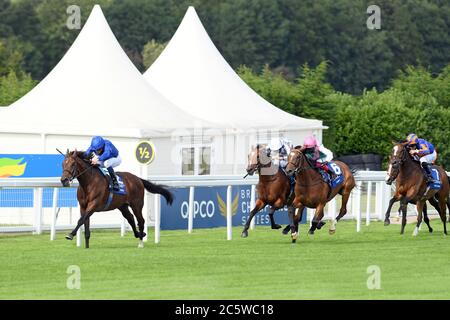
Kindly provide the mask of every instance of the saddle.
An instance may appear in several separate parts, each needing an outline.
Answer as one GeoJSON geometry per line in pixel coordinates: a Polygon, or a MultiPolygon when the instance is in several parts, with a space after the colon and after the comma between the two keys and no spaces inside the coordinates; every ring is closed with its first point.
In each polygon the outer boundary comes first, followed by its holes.
{"type": "Polygon", "coordinates": [[[114,194],[122,195],[126,195],[127,194],[126,189],[126,187],[121,177],[117,174],[116,174],[118,185],[119,183],[119,190],[117,191],[113,189],[113,181],[107,169],[102,167],[98,167],[98,168],[104,177],[107,179],[110,193],[110,197],[111,196],[114,194]]]}
{"type": "Polygon", "coordinates": [[[421,164],[420,162],[420,158],[416,156],[412,156],[413,160],[418,163],[419,167],[421,168],[427,182],[427,189],[430,190],[437,190],[441,188],[442,186],[441,179],[440,181],[439,171],[435,165],[433,165],[429,164],[428,167],[430,171],[430,174],[428,174],[421,164]]]}

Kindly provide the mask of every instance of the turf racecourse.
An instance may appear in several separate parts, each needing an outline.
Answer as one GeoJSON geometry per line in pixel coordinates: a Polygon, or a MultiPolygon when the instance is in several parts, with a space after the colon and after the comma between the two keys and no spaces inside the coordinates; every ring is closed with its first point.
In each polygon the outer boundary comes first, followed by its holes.
{"type": "Polygon", "coordinates": [[[399,234],[399,225],[384,226],[380,223],[372,223],[369,227],[363,226],[361,234],[355,233],[355,222],[342,222],[337,225],[337,233],[333,236],[328,235],[326,226],[313,237],[306,236],[304,226],[297,244],[291,245],[288,236],[282,236],[280,231],[262,227],[250,231],[248,239],[240,238],[241,227],[233,228],[233,241],[227,241],[225,228],[195,230],[190,236],[186,231],[162,231],[160,244],[156,245],[149,241],[144,249],[137,249],[137,242],[129,232],[123,239],[117,231],[92,231],[91,248],[87,250],[76,247],[75,241],[69,242],[59,233],[56,241],[50,242],[48,234],[38,236],[28,235],[0,235],[0,299],[450,299],[450,237],[443,237],[441,221],[432,220],[435,233],[429,234],[424,227],[417,238],[412,237],[413,225],[408,225],[404,237],[399,234]],[[367,267],[377,265],[381,271],[381,290],[371,290],[367,289],[367,267]],[[67,267],[75,264],[81,269],[81,286],[79,290],[65,287],[68,278],[67,267]]]}

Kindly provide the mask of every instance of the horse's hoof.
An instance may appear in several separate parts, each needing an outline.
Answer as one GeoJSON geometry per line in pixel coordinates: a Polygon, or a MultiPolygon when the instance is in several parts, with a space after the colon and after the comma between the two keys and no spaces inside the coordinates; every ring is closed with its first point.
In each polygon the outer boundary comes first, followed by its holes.
{"type": "Polygon", "coordinates": [[[244,231],[241,233],[241,237],[244,238],[248,237],[248,231],[244,230],[246,231],[244,231]]]}
{"type": "Polygon", "coordinates": [[[326,223],[327,222],[321,221],[320,221],[317,226],[318,227],[316,228],[320,230],[326,223]]]}
{"type": "Polygon", "coordinates": [[[68,240],[73,240],[73,235],[71,234],[69,234],[64,237],[68,240]]]}
{"type": "Polygon", "coordinates": [[[337,230],[331,230],[330,228],[329,233],[330,235],[334,235],[336,231],[337,230]]]}
{"type": "Polygon", "coordinates": [[[429,230],[429,233],[432,233],[433,231],[433,229],[431,227],[429,230]]]}
{"type": "Polygon", "coordinates": [[[314,235],[314,231],[309,230],[308,233],[310,235],[314,235]]]}
{"type": "Polygon", "coordinates": [[[292,242],[290,243],[295,244],[296,243],[296,239],[292,239],[292,242]]]}
{"type": "Polygon", "coordinates": [[[384,222],[384,226],[389,226],[390,224],[390,220],[388,219],[387,218],[384,222]]]}
{"type": "Polygon", "coordinates": [[[296,240],[297,240],[298,236],[298,234],[299,233],[295,232],[291,234],[291,237],[293,241],[296,240]]]}
{"type": "Polygon", "coordinates": [[[138,248],[144,248],[144,243],[141,239],[141,241],[139,241],[138,248]]]}
{"type": "Polygon", "coordinates": [[[272,229],[278,229],[282,228],[282,226],[278,224],[276,224],[272,226],[272,229]]]}
{"type": "Polygon", "coordinates": [[[290,229],[291,228],[286,228],[282,230],[282,234],[287,235],[289,233],[290,229]]]}

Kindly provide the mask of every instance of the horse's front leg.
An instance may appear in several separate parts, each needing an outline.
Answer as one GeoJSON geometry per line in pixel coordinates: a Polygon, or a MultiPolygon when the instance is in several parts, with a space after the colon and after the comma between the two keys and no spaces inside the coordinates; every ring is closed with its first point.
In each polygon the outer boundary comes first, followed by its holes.
{"type": "Polygon", "coordinates": [[[85,224],[86,219],[90,219],[88,218],[95,212],[96,204],[91,202],[92,203],[89,203],[86,209],[80,207],[80,217],[75,228],[65,237],[68,240],[73,240],[73,239],[77,233],[78,229],[84,224],[85,224]]]}
{"type": "Polygon", "coordinates": [[[241,237],[248,237],[248,230],[250,226],[251,221],[256,214],[257,213],[264,208],[265,204],[261,199],[257,199],[255,205],[255,206],[251,211],[248,219],[241,234],[241,237]]]}
{"type": "Polygon", "coordinates": [[[416,207],[418,215],[417,218],[417,223],[415,228],[413,232],[413,236],[417,236],[419,232],[419,228],[422,222],[424,205],[426,203],[423,201],[417,201],[416,207]]]}
{"type": "Polygon", "coordinates": [[[293,207],[289,207],[288,212],[289,222],[289,226],[291,231],[291,235],[292,243],[295,243],[298,237],[298,235],[295,223],[295,208],[293,207]]]}
{"type": "Polygon", "coordinates": [[[274,212],[279,209],[283,207],[284,201],[283,199],[278,199],[271,208],[269,214],[269,216],[271,224],[271,228],[274,229],[280,229],[281,227],[281,225],[275,223],[274,216],[274,212]]]}
{"type": "Polygon", "coordinates": [[[404,234],[404,230],[406,225],[407,219],[407,206],[409,202],[409,199],[405,197],[401,200],[402,222],[401,229],[401,234],[404,234]]]}
{"type": "Polygon", "coordinates": [[[395,196],[390,199],[388,207],[386,212],[385,217],[384,225],[386,226],[390,225],[390,214],[393,204],[397,201],[398,201],[395,196]]]}
{"type": "Polygon", "coordinates": [[[320,224],[324,214],[324,210],[325,204],[319,204],[316,208],[315,214],[311,223],[311,227],[308,234],[313,235],[315,230],[318,229],[320,229],[323,225],[325,223],[321,224],[320,224]]]}

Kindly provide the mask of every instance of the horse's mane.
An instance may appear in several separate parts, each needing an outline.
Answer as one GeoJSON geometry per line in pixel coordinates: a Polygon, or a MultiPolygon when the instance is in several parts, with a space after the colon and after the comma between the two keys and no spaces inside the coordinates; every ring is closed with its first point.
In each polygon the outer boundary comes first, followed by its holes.
{"type": "Polygon", "coordinates": [[[75,150],[77,151],[73,151],[69,152],[69,155],[74,155],[79,158],[86,162],[90,161],[89,160],[89,158],[85,156],[85,151],[81,151],[75,150]]]}
{"type": "Polygon", "coordinates": [[[299,150],[303,147],[300,145],[298,145],[294,147],[294,149],[299,150]]]}

